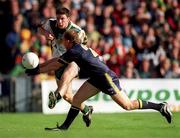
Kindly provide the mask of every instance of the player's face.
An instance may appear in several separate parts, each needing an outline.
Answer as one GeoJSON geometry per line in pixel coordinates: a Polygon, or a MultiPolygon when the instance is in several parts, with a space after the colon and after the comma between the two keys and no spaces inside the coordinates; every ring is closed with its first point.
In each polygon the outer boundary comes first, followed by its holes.
{"type": "Polygon", "coordinates": [[[70,18],[68,17],[64,14],[60,14],[58,15],[57,16],[57,24],[60,29],[64,29],[67,28],[68,25],[70,21],[70,18]]]}

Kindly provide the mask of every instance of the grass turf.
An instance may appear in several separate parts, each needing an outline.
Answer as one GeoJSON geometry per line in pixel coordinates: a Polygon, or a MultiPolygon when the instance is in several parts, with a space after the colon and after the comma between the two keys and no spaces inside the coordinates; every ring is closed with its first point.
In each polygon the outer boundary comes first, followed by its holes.
{"type": "Polygon", "coordinates": [[[64,132],[59,131],[55,132],[53,131],[49,132],[44,130],[44,127],[51,127],[55,126],[57,121],[62,122],[66,116],[65,114],[61,115],[45,115],[38,113],[28,113],[22,114],[16,113],[12,114],[0,113],[0,138],[59,138],[116,138],[132,138],[130,137],[137,138],[176,138],[180,137],[180,113],[173,113],[173,121],[170,125],[166,122],[164,118],[162,118],[160,114],[156,112],[150,113],[151,112],[140,113],[134,112],[132,113],[126,113],[104,114],[93,114],[93,121],[90,127],[86,128],[84,123],[82,121],[81,115],[78,116],[69,130],[64,132]]]}

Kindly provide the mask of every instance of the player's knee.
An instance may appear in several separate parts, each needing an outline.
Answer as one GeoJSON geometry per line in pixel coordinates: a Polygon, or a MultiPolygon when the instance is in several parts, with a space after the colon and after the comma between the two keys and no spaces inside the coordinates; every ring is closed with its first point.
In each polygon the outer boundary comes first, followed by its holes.
{"type": "Polygon", "coordinates": [[[63,99],[71,103],[73,98],[73,95],[68,93],[67,93],[63,95],[63,99]]]}
{"type": "Polygon", "coordinates": [[[69,101],[69,99],[68,95],[64,94],[66,95],[63,95],[63,99],[67,101],[69,101]]]}
{"type": "Polygon", "coordinates": [[[122,108],[128,111],[132,110],[133,108],[131,107],[133,107],[132,103],[128,103],[126,104],[125,104],[121,107],[124,107],[122,108]]]}

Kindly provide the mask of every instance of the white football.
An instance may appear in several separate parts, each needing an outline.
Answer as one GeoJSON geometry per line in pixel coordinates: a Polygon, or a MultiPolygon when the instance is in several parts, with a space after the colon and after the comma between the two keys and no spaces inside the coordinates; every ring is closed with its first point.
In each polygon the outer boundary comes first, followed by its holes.
{"type": "Polygon", "coordinates": [[[39,63],[39,59],[37,55],[36,54],[32,52],[27,52],[29,53],[24,54],[22,58],[22,65],[27,69],[33,69],[37,67],[39,63]]]}

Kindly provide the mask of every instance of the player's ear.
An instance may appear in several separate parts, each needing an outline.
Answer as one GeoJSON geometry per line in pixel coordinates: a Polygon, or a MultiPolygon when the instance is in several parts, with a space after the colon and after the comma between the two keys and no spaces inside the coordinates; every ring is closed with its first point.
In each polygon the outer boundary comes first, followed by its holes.
{"type": "Polygon", "coordinates": [[[72,41],[68,40],[66,41],[69,43],[72,41]]]}

